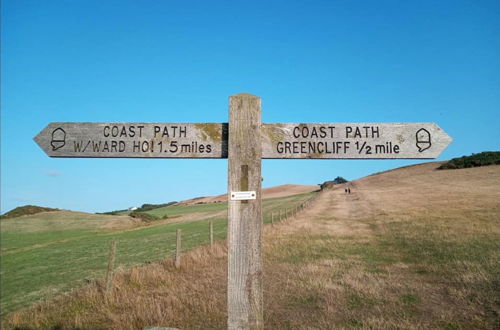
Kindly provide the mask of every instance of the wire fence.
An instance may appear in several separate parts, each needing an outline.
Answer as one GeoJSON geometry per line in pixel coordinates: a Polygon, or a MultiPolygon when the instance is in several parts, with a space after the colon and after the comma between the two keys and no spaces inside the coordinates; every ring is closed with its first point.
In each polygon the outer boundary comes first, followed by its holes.
{"type": "MultiPolygon", "coordinates": [[[[41,235],[36,233],[31,236],[38,243],[30,246],[27,240],[22,240],[24,247],[2,255],[2,269],[9,271],[2,274],[3,285],[1,306],[3,314],[27,306],[41,299],[49,299],[59,294],[95,281],[107,283],[106,276],[115,270],[139,266],[163,260],[175,260],[177,245],[177,229],[181,234],[181,244],[178,253],[184,253],[197,247],[227,239],[227,203],[212,204],[164,209],[172,213],[169,219],[154,223],[137,225],[131,228],[115,227],[92,227],[93,221],[98,225],[98,216],[93,216],[71,219],[66,221],[89,221],[88,229],[74,230],[61,230],[41,235]],[[178,214],[191,214],[192,209],[199,213],[195,215],[177,219],[178,214]],[[116,245],[112,254],[110,250],[114,241],[116,245]]],[[[307,194],[263,200],[262,207],[263,221],[266,225],[278,223],[296,215],[312,203],[318,193],[307,194]]],[[[111,222],[120,221],[112,218],[111,222]]],[[[3,233],[3,238],[8,237],[3,233]]]]}
{"type": "MultiPolygon", "coordinates": [[[[182,264],[182,253],[186,252],[196,247],[209,244],[214,244],[218,241],[223,240],[227,238],[227,217],[225,218],[213,218],[187,223],[172,224],[171,230],[165,232],[157,238],[149,238],[149,243],[153,248],[149,250],[147,263],[165,258],[173,260],[175,267],[180,268],[182,264]],[[154,243],[159,237],[162,242],[161,247],[154,243]]],[[[295,217],[302,211],[309,207],[318,197],[320,193],[314,193],[300,196],[273,203],[272,201],[263,206],[263,224],[273,225],[283,222],[295,217]]],[[[138,253],[131,250],[130,243],[127,239],[121,239],[118,251],[118,257],[116,257],[110,252],[110,257],[117,258],[117,267],[126,267],[133,264],[133,260],[139,256],[138,253]]],[[[108,268],[106,278],[109,278],[109,274],[114,271],[108,268]]],[[[107,261],[109,266],[111,261],[107,261]]]]}

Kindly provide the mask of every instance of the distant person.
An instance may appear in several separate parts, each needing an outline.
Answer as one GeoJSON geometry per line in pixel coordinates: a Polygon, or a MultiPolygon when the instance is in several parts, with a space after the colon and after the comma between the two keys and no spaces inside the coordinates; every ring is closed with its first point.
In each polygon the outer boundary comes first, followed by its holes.
{"type": "Polygon", "coordinates": [[[348,192],[348,189],[346,187],[345,189],[345,194],[349,193],[348,192]]]}
{"type": "Polygon", "coordinates": [[[346,189],[348,190],[348,194],[352,193],[351,192],[350,188],[346,189]]]}

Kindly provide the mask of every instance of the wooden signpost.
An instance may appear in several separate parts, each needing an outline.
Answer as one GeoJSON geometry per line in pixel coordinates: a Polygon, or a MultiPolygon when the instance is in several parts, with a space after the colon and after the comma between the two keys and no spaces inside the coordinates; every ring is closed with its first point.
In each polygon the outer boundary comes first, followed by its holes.
{"type": "Polygon", "coordinates": [[[267,124],[261,123],[261,98],[248,94],[238,94],[229,98],[229,123],[79,123],[59,122],[51,123],[33,139],[51,157],[102,158],[228,158],[228,325],[228,329],[263,329],[262,255],[261,250],[262,214],[261,195],[261,159],[427,159],[436,158],[451,143],[451,138],[434,123],[283,123],[267,124]]]}

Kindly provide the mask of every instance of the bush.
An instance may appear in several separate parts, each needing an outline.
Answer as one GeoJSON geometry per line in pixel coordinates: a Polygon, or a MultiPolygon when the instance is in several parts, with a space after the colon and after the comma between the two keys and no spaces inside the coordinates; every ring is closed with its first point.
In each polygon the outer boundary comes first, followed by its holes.
{"type": "Polygon", "coordinates": [[[127,210],[116,210],[114,211],[105,212],[99,213],[101,212],[96,212],[96,214],[105,215],[121,215],[123,213],[129,211],[127,210]]]}
{"type": "Polygon", "coordinates": [[[135,211],[143,212],[148,211],[155,209],[164,207],[172,205],[178,202],[174,201],[172,202],[161,204],[144,204],[135,211]]]}
{"type": "Polygon", "coordinates": [[[342,177],[338,176],[332,181],[326,181],[322,184],[320,186],[321,190],[325,189],[330,188],[337,184],[341,184],[350,182],[342,177]]]}
{"type": "Polygon", "coordinates": [[[438,167],[439,170],[448,169],[455,169],[477,167],[481,166],[496,165],[500,165],[500,152],[482,152],[477,154],[473,154],[470,156],[463,156],[458,158],[454,158],[438,167]]]}
{"type": "Polygon", "coordinates": [[[11,218],[29,215],[37,214],[37,213],[53,211],[57,211],[60,209],[53,208],[43,207],[32,205],[28,205],[24,206],[18,207],[0,216],[0,218],[11,218]]]}
{"type": "MultiPolygon", "coordinates": [[[[144,212],[163,207],[169,206],[178,203],[175,201],[171,202],[162,204],[144,204],[140,207],[131,212],[144,212]]],[[[123,214],[128,212],[128,210],[124,209],[126,210],[118,210],[107,212],[99,213],[95,213],[97,214],[112,215],[123,215],[123,214]]]]}
{"type": "Polygon", "coordinates": [[[339,176],[337,177],[333,180],[336,184],[341,184],[346,183],[349,181],[347,180],[342,177],[339,176]]]}
{"type": "Polygon", "coordinates": [[[139,212],[137,210],[130,213],[130,216],[134,218],[139,219],[144,222],[151,222],[159,219],[159,218],[153,215],[147,213],[139,212]]]}

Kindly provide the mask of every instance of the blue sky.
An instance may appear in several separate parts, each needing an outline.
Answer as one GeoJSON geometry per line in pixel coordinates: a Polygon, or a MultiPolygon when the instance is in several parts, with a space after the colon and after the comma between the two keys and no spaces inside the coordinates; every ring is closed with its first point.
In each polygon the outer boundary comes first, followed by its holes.
{"type": "MultiPolygon", "coordinates": [[[[435,122],[455,140],[437,160],[444,160],[473,153],[500,149],[500,1],[205,1],[113,0],[2,0],[1,124],[1,213],[20,205],[30,204],[93,212],[121,209],[145,203],[157,203],[223,193],[227,185],[227,159],[51,159],[31,139],[51,121],[94,122],[228,122],[228,96],[246,91],[262,97],[262,122],[435,122]]],[[[264,187],[288,183],[315,184],[341,176],[354,179],[379,171],[418,162],[414,160],[263,160],[264,187]]]]}

